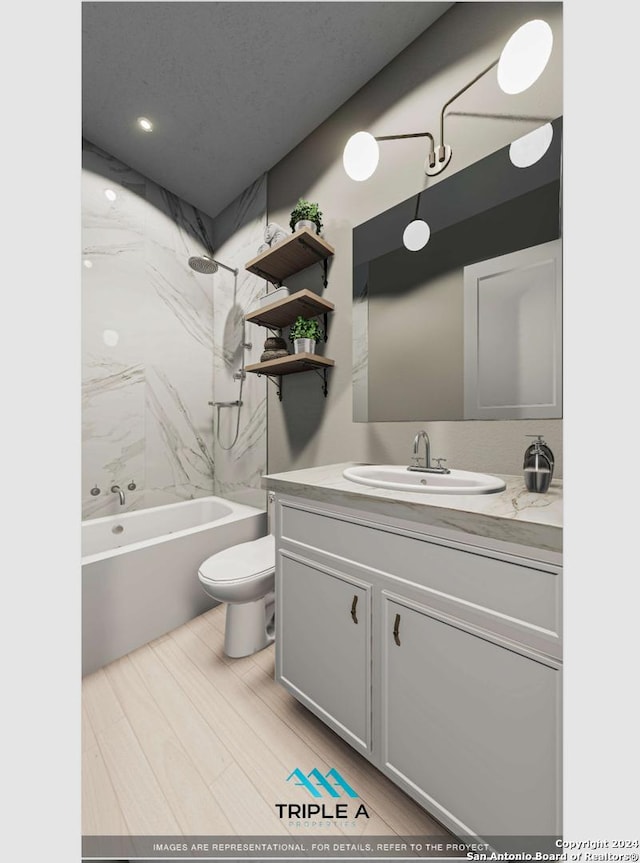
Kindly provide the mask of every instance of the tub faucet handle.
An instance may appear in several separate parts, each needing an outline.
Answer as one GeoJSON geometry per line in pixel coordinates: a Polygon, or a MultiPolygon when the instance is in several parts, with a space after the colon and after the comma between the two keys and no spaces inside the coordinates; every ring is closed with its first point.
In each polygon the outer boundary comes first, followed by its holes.
{"type": "Polygon", "coordinates": [[[128,490],[132,491],[136,489],[137,487],[134,481],[133,480],[127,485],[128,490]]]}
{"type": "Polygon", "coordinates": [[[101,492],[100,488],[95,485],[92,489],[91,487],[90,494],[93,496],[98,496],[101,492]]]}

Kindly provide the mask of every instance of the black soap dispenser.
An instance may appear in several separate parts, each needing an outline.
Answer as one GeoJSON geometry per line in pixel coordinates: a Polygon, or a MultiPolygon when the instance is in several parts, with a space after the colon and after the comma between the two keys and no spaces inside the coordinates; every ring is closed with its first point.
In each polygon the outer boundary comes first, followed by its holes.
{"type": "Polygon", "coordinates": [[[554,465],[554,457],[551,450],[544,440],[542,435],[526,435],[537,439],[525,451],[523,467],[525,484],[528,491],[539,493],[546,493],[553,477],[554,465]]]}

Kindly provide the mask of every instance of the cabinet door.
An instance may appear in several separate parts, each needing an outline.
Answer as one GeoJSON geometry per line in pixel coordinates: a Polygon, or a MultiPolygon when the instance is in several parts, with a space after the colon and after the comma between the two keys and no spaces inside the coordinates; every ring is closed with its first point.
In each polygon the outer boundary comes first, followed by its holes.
{"type": "Polygon", "coordinates": [[[370,621],[371,615],[370,586],[356,579],[281,551],[277,568],[276,593],[277,600],[276,623],[276,678],[307,707],[357,748],[366,751],[370,750],[370,621]]]}
{"type": "Polygon", "coordinates": [[[515,835],[557,835],[560,830],[560,673],[557,667],[526,656],[434,616],[427,609],[383,594],[383,759],[387,772],[453,830],[485,837],[515,835]]]}

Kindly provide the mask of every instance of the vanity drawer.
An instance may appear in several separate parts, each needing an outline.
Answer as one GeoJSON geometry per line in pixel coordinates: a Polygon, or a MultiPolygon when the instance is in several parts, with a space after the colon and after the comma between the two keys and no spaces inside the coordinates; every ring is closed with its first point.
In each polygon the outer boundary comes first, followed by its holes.
{"type": "Polygon", "coordinates": [[[442,539],[422,536],[416,533],[382,525],[370,525],[332,513],[312,511],[299,504],[281,501],[280,526],[282,541],[365,569],[373,576],[377,574],[420,587],[430,592],[436,601],[451,600],[464,604],[470,611],[478,610],[546,631],[549,635],[558,636],[560,631],[560,576],[558,567],[497,551],[493,557],[486,549],[442,539]]]}

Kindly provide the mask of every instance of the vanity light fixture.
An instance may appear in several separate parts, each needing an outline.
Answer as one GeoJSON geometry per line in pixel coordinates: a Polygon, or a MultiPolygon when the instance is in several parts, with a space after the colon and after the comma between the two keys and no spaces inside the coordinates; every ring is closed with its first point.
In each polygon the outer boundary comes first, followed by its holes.
{"type": "MultiPolygon", "coordinates": [[[[375,136],[361,130],[349,138],[343,152],[343,166],[348,176],[353,180],[362,181],[372,176],[377,167],[379,159],[378,142],[423,137],[429,138],[429,149],[424,168],[426,176],[435,176],[442,172],[450,163],[452,155],[451,145],[445,144],[445,110],[456,100],[494,67],[498,66],[497,77],[499,86],[505,93],[516,94],[528,89],[542,74],[550,58],[553,44],[552,29],[546,21],[535,19],[523,25],[514,32],[505,45],[499,57],[491,63],[447,100],[441,109],[439,125],[439,143],[436,148],[434,136],[429,132],[382,136],[375,136]]],[[[417,218],[405,228],[403,240],[407,249],[416,250],[425,246],[429,238],[428,225],[424,222],[419,226],[417,218]]],[[[521,159],[522,165],[515,160],[513,164],[523,168],[527,159],[532,157],[534,139],[524,142],[528,136],[523,136],[514,150],[515,159],[521,159]],[[527,150],[527,156],[517,155],[527,150]]],[[[537,141],[540,149],[548,132],[540,132],[537,141]]],[[[549,138],[546,148],[540,152],[539,158],[543,155],[551,142],[549,138]]]]}
{"type": "Polygon", "coordinates": [[[370,178],[376,170],[379,159],[379,149],[376,138],[366,131],[360,131],[351,136],[344,149],[343,156],[343,164],[345,171],[350,178],[356,181],[363,181],[370,178]]]}
{"type": "Polygon", "coordinates": [[[149,132],[153,131],[153,124],[148,118],[140,116],[142,117],[138,117],[137,122],[140,128],[145,132],[149,132]]]}
{"type": "Polygon", "coordinates": [[[527,22],[515,31],[505,45],[498,61],[497,79],[500,87],[506,94],[517,94],[525,91],[539,78],[548,63],[553,48],[553,33],[548,23],[539,19],[527,22]]]}
{"type": "Polygon", "coordinates": [[[424,220],[416,219],[408,224],[403,233],[403,243],[406,248],[411,251],[418,251],[426,246],[430,237],[430,227],[424,220]]]}
{"type": "Polygon", "coordinates": [[[430,227],[427,222],[422,219],[418,218],[421,193],[418,193],[416,200],[416,205],[414,214],[414,218],[406,227],[403,233],[403,243],[406,249],[410,251],[418,251],[425,247],[429,241],[431,232],[430,227]]]}
{"type": "Polygon", "coordinates": [[[541,159],[548,150],[553,138],[553,128],[550,123],[546,123],[512,142],[509,149],[510,160],[514,166],[521,168],[529,167],[541,159]]]}

